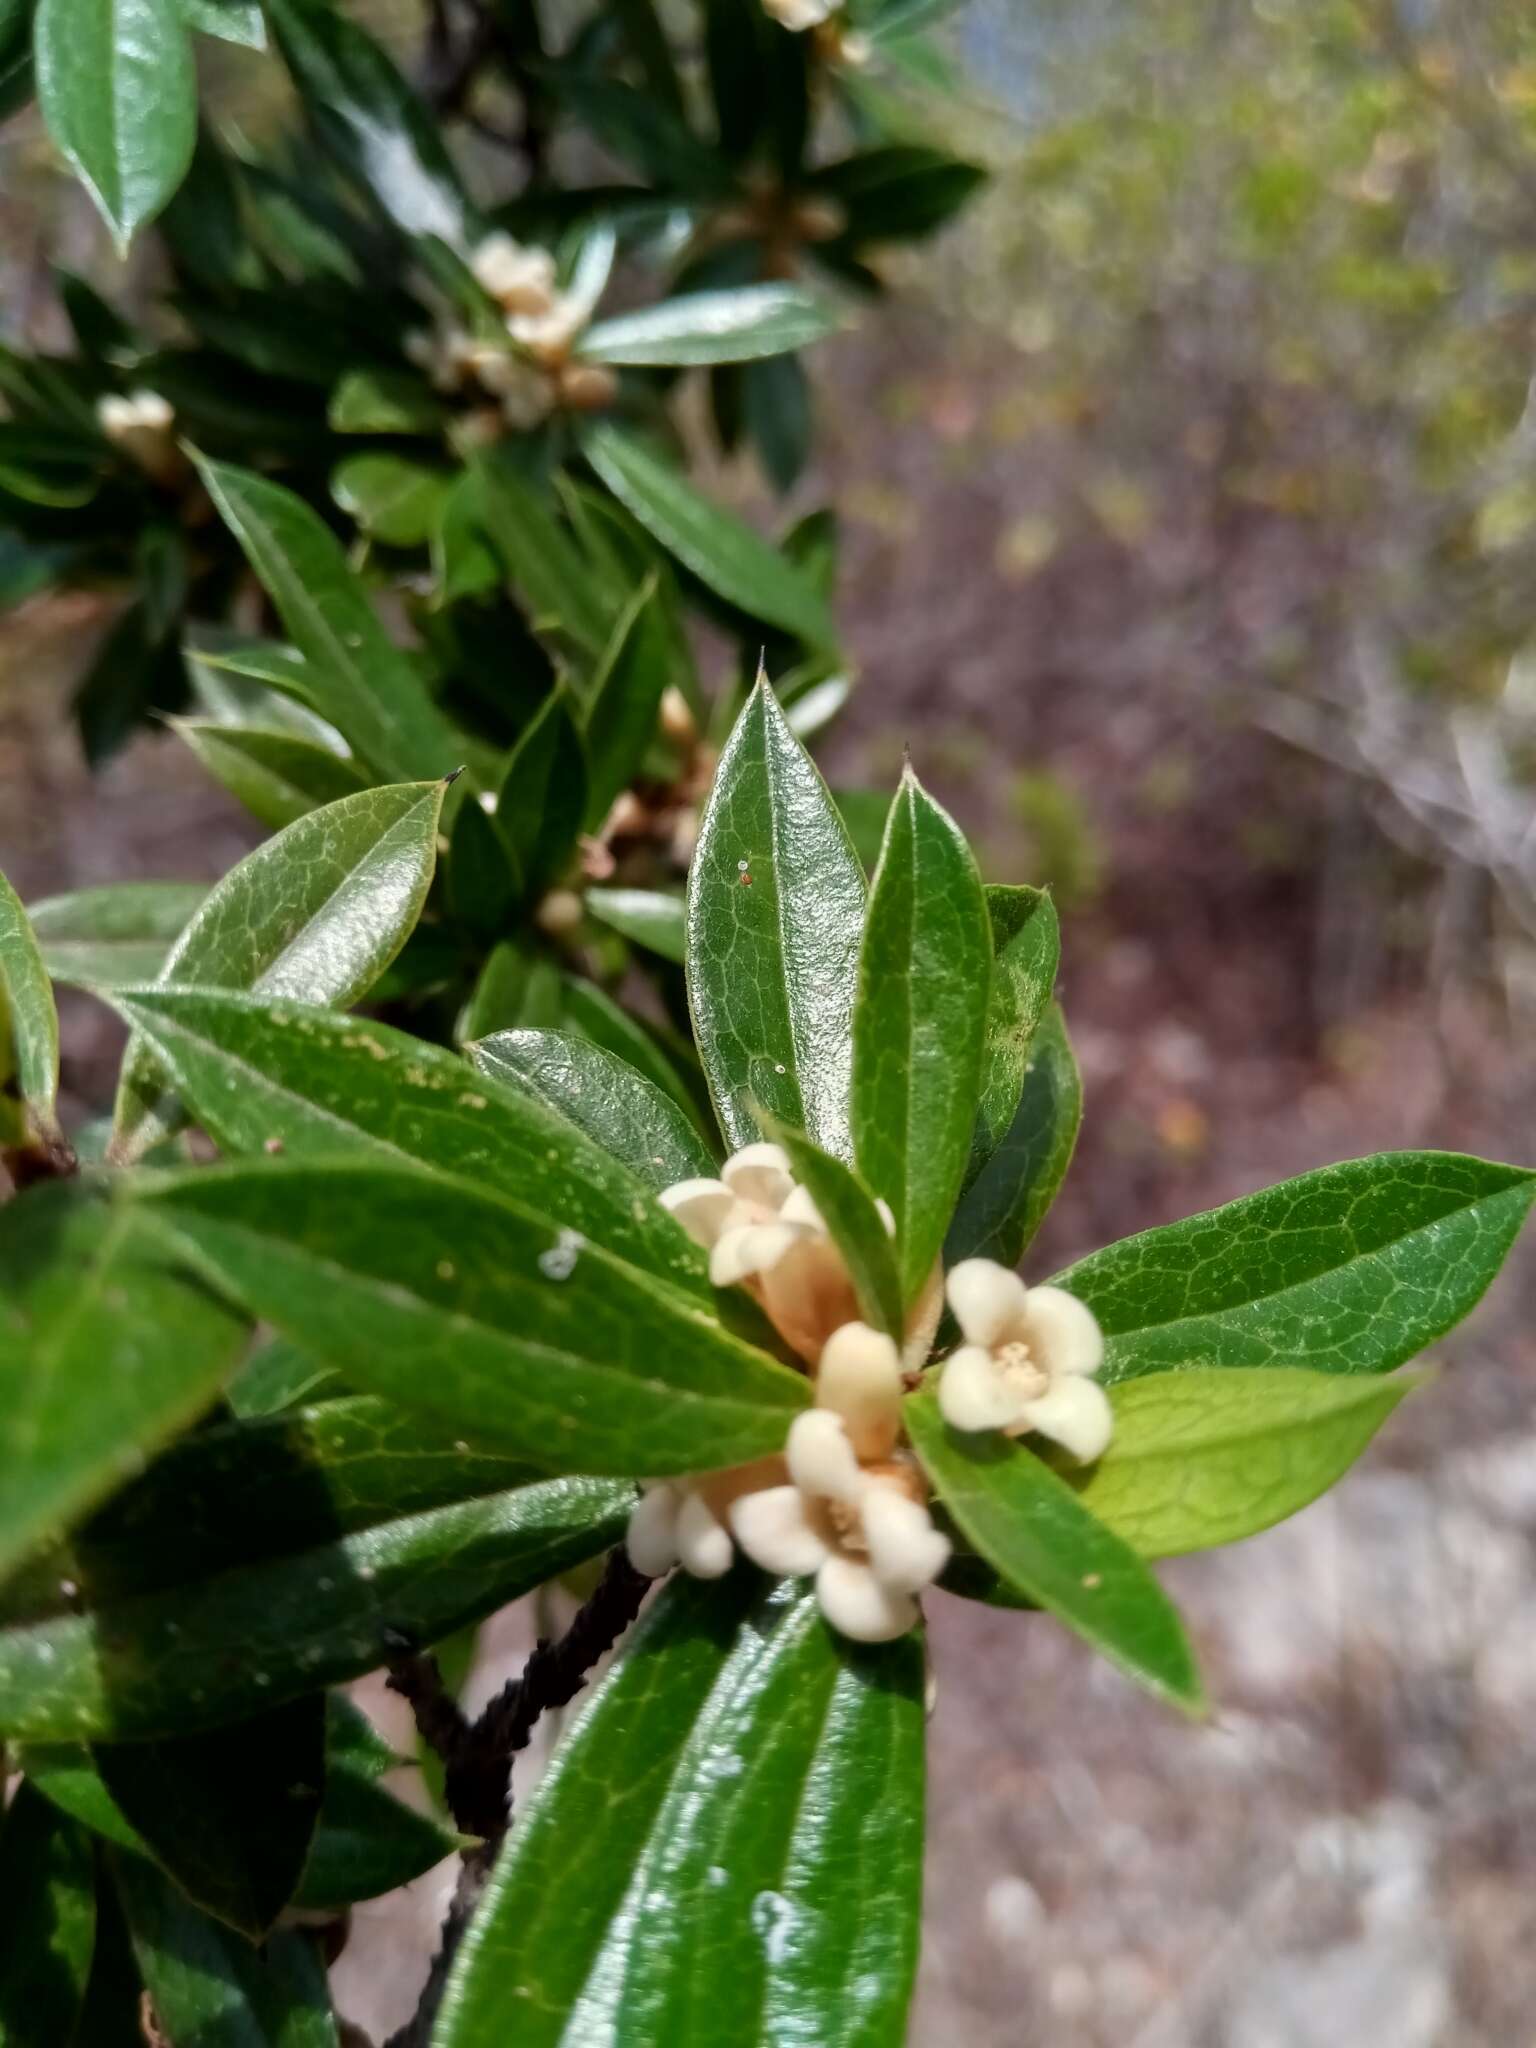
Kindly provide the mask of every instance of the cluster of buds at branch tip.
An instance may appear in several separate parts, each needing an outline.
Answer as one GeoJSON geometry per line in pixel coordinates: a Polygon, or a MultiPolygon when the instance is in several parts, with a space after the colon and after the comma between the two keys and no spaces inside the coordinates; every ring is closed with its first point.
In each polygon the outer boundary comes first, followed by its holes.
{"type": "Polygon", "coordinates": [[[188,463],[176,441],[174,408],[164,396],[146,388],[124,394],[108,393],[97,399],[96,419],[105,437],[154,481],[169,488],[182,482],[188,474],[188,463]]]}

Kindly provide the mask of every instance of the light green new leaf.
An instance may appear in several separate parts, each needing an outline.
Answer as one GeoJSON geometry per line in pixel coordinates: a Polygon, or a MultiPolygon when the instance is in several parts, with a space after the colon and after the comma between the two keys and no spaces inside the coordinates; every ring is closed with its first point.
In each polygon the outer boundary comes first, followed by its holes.
{"type": "Polygon", "coordinates": [[[927,1388],[904,1402],[904,1416],[912,1443],[939,1496],[961,1533],[1007,1584],[1059,1618],[1138,1681],[1185,1708],[1199,1709],[1205,1703],[1193,1656],[1175,1608],[1132,1548],[1083,1505],[1069,1485],[1027,1446],[996,1433],[961,1434],[944,1423],[934,1392],[927,1388]]]}
{"type": "Polygon", "coordinates": [[[7,2048],[56,2048],[73,2040],[86,1993],[96,1929],[95,1884],[90,1839],[25,1781],[0,1819],[0,1897],[4,1902],[4,1922],[0,1929],[0,2042],[7,2048]]]}
{"type": "Polygon", "coordinates": [[[649,577],[620,616],[596,671],[583,733],[589,769],[586,824],[589,831],[599,830],[616,797],[632,783],[656,734],[660,701],[672,675],[674,645],[657,573],[649,577]]]}
{"type": "Polygon", "coordinates": [[[323,1695],[314,1692],[222,1729],[159,1741],[96,1745],[91,1758],[109,1799],[158,1864],[198,1907],[253,1941],[263,1940],[297,1891],[315,1834],[325,1777],[326,1717],[323,1695]]]}
{"type": "Polygon", "coordinates": [[[992,942],[982,885],[967,843],[949,816],[927,796],[909,769],[892,806],[879,866],[874,879],[860,960],[858,997],[853,1020],[852,1114],[857,1162],[864,1182],[895,1211],[902,1296],[910,1304],[926,1283],[951,1222],[968,1161],[977,1105],[992,963],[992,942]]]}
{"type": "Polygon", "coordinates": [[[4,875],[0,873],[0,1146],[23,1143],[30,1137],[46,1138],[54,1134],[59,1067],[58,1022],[52,991],[37,937],[20,901],[4,875]]]}
{"type": "MultiPolygon", "coordinates": [[[[212,891],[168,954],[160,978],[167,984],[210,986],[345,1008],[361,996],[396,956],[416,922],[432,879],[445,783],[417,783],[367,790],[309,813],[248,855],[212,891]]],[[[114,1120],[113,1153],[122,1161],[138,1157],[178,1122],[163,1068],[141,1043],[133,1042],[125,1056],[114,1120]]]]}
{"type": "Polygon", "coordinates": [[[349,371],[336,386],[328,408],[328,423],[337,433],[384,434],[436,434],[442,431],[446,416],[442,402],[416,372],[390,371],[364,367],[349,371]]]}
{"type": "Polygon", "coordinates": [[[590,915],[647,950],[676,964],[683,964],[686,956],[686,910],[684,897],[667,892],[636,888],[592,887],[585,892],[584,901],[590,915]]]}
{"type": "Polygon", "coordinates": [[[226,1155],[261,1155],[274,1140],[286,1157],[358,1155],[382,1164],[420,1163],[504,1195],[555,1230],[567,1226],[657,1278],[708,1299],[703,1255],[671,1216],[649,1199],[649,1185],[529,1094],[477,1074],[459,1057],[378,1023],[224,992],[166,988],[121,993],[116,1006],[165,1063],[192,1114],[226,1155]]]}
{"type": "Polygon", "coordinates": [[[60,1529],[142,1465],[144,1455],[204,1409],[237,1355],[246,1327],[230,1310],[172,1268],[150,1232],[72,1183],[43,1188],[0,1210],[0,1572],[39,1539],[60,1529]]]}
{"type": "Polygon", "coordinates": [[[443,507],[453,480],[447,472],[388,453],[368,452],[346,458],[333,473],[331,487],[336,504],[374,538],[391,546],[410,547],[425,545],[437,529],[443,507]]]}
{"type": "Polygon", "coordinates": [[[1110,1390],[1116,1423],[1111,1444],[1096,1464],[1085,1468],[1052,1451],[1050,1461],[1089,1509],[1145,1558],[1166,1557],[1232,1543],[1274,1525],[1307,1505],[1341,1478],[1402,1399],[1423,1383],[1418,1377],[1365,1378],[1280,1368],[1259,1368],[1238,1373],[1197,1369],[1148,1376],[1110,1390]]]}
{"type": "Polygon", "coordinates": [[[1017,1115],[1037,1031],[1047,1011],[1059,961],[1059,923],[1048,893],[1027,887],[988,886],[986,896],[993,939],[994,969],[988,1010],[980,1092],[966,1183],[970,1185],[1007,1135],[1017,1115]]]}
{"type": "Polygon", "coordinates": [[[337,2037],[319,1945],[302,1930],[281,1930],[259,1949],[194,1907],[155,1866],[140,1857],[118,1853],[111,1858],[114,1881],[127,1920],[134,1951],[158,2024],[168,2040],[195,2048],[337,2048],[337,2037]]]}
{"type": "Polygon", "coordinates": [[[688,888],[688,985],[698,1047],[722,1129],[732,1150],[760,1137],[753,1107],[760,1106],[834,1155],[849,1161],[854,1151],[849,1119],[854,1013],[865,908],[864,875],[830,795],[803,747],[790,732],[770,688],[759,682],[727,741],[701,825],[688,888]]]}
{"type": "Polygon", "coordinates": [[[798,284],[766,283],[725,290],[687,293],[643,310],[601,321],[586,329],[576,352],[589,359],[619,365],[693,366],[772,357],[809,345],[835,330],[839,323],[835,310],[821,297],[798,284]]]}
{"type": "Polygon", "coordinates": [[[788,1151],[794,1178],[805,1188],[842,1255],[857,1294],[863,1321],[892,1335],[900,1347],[904,1326],[900,1281],[891,1235],[870,1191],[852,1169],[781,1125],[773,1125],[769,1134],[788,1151]]]}
{"type": "Polygon", "coordinates": [[[311,704],[339,729],[357,752],[381,771],[405,781],[446,774],[462,763],[463,745],[426,690],[407,656],[391,641],[336,538],[311,508],[286,487],[231,465],[200,460],[200,473],[219,511],[240,544],[306,662],[304,681],[311,704]]]}
{"type": "Polygon", "coordinates": [[[1215,1210],[1123,1240],[1081,1261],[1057,1279],[1092,1308],[1106,1334],[1106,1382],[1187,1366],[1248,1367],[1282,1365],[1345,1373],[1389,1371],[1437,1339],[1472,1308],[1499,1269],[1536,1195],[1536,1173],[1452,1153],[1399,1151],[1325,1167],[1215,1210]]]}
{"type": "Polygon", "coordinates": [[[678,1581],[668,1588],[570,1732],[513,1831],[454,1967],[434,2038],[437,2048],[540,2048],[622,2040],[765,2048],[793,2042],[899,2048],[915,1961],[920,1900],[923,1778],[922,1652],[915,1636],[878,1648],[840,1643],[828,1630],[808,1589],[785,1585],[769,1592],[743,1569],[721,1585],[678,1581]]]}
{"type": "Polygon", "coordinates": [[[507,1030],[465,1046],[473,1067],[493,1080],[526,1093],[562,1116],[629,1168],[649,1188],[659,1191],[687,1179],[714,1176],[716,1165],[693,1124],[673,1099],[621,1057],[584,1037],[556,1030],[507,1030]]]}
{"type": "Polygon", "coordinates": [[[1082,1114],[1082,1084],[1059,1007],[1051,1005],[1031,1042],[1022,1090],[1011,1126],[962,1196],[945,1244],[945,1266],[979,1255],[1010,1267],[1018,1264],[1054,1200],[1072,1158],[1082,1114]]]}
{"type": "Polygon", "coordinates": [[[259,0],[180,0],[183,15],[189,27],[224,41],[259,51],[266,47],[265,24],[259,0]]]}
{"type": "Polygon", "coordinates": [[[74,985],[108,988],[117,984],[152,980],[160,973],[168,952],[206,896],[208,888],[202,883],[138,882],[102,885],[41,900],[30,907],[30,917],[46,968],[54,980],[74,985]]]}
{"type": "Polygon", "coordinates": [[[738,1463],[780,1449],[788,1422],[809,1401],[809,1384],[711,1321],[699,1304],[586,1240],[581,1233],[461,1181],[362,1162],[308,1163],[276,1161],[189,1173],[136,1176],[135,1204],[158,1219],[204,1270],[300,1346],[342,1370],[349,1382],[471,1428],[551,1471],[656,1477],[738,1463]]]}
{"type": "Polygon", "coordinates": [[[212,776],[266,825],[278,830],[317,807],[368,787],[372,780],[346,759],[309,739],[260,728],[243,728],[210,721],[174,718],[171,723],[212,776]]]}
{"type": "Polygon", "coordinates": [[[630,513],[693,575],[732,605],[815,646],[829,650],[836,646],[836,630],[815,585],[747,525],[697,491],[680,473],[618,427],[600,421],[584,430],[581,448],[592,468],[630,513]]]}
{"type": "Polygon", "coordinates": [[[38,102],[49,133],[79,175],[124,253],[135,231],[163,208],[190,166],[196,135],[196,87],[190,43],[178,0],[40,0],[33,27],[38,102]]]}

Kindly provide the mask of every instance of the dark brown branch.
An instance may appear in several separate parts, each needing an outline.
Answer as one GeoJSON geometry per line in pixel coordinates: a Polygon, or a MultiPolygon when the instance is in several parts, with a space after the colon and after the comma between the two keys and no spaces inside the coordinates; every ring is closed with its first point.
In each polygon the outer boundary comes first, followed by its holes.
{"type": "Polygon", "coordinates": [[[436,2019],[457,1952],[487,1884],[494,1859],[492,1846],[484,1844],[464,1856],[453,1896],[442,1926],[439,1945],[433,1956],[419,2002],[409,2021],[386,2040],[383,2048],[428,2048],[436,2019]]]}
{"type": "Polygon", "coordinates": [[[470,1734],[470,1725],[446,1687],[436,1657],[424,1653],[403,1655],[390,1665],[387,1686],[411,1704],[419,1736],[447,1766],[455,1760],[470,1734]]]}

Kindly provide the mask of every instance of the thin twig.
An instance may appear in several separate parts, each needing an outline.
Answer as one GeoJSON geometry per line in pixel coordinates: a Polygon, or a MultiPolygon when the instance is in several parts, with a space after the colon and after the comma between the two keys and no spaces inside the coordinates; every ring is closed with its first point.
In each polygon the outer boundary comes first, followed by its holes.
{"type": "Polygon", "coordinates": [[[430,1654],[405,1654],[391,1663],[386,1684],[411,1705],[420,1737],[447,1766],[457,1758],[470,1734],[470,1724],[446,1687],[436,1658],[430,1654]]]}
{"type": "Polygon", "coordinates": [[[455,1888],[420,1998],[410,2020],[386,2040],[383,2048],[427,2048],[457,1952],[487,1884],[494,1858],[490,1845],[484,1843],[464,1856],[455,1888]]]}

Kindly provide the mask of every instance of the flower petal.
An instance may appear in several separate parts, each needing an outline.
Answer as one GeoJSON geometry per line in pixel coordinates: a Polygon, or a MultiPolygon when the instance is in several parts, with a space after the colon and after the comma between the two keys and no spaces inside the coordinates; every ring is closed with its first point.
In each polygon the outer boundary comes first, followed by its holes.
{"type": "Polygon", "coordinates": [[[856,1503],[863,1483],[861,1471],[840,1415],[815,1407],[796,1416],[788,1433],[785,1452],[790,1475],[798,1490],[816,1497],[856,1503]]]}
{"type": "Polygon", "coordinates": [[[1021,1402],[1008,1386],[990,1351],[972,1343],[956,1350],[942,1366],[938,1392],[939,1408],[946,1422],[955,1429],[970,1432],[1008,1428],[1019,1420],[1021,1402]]]}
{"type": "Polygon", "coordinates": [[[988,1259],[978,1258],[961,1261],[949,1273],[946,1284],[947,1299],[968,1342],[991,1349],[1012,1335],[1024,1317],[1028,1295],[1023,1282],[1016,1273],[988,1259]]]}
{"type": "Polygon", "coordinates": [[[1112,1436],[1114,1415],[1104,1389],[1094,1379],[1070,1374],[1056,1381],[1043,1396],[1022,1404],[1019,1421],[1009,1433],[1031,1430],[1050,1437],[1082,1462],[1091,1462],[1101,1456],[1112,1436]]]}
{"type": "Polygon", "coordinates": [[[718,1237],[710,1256],[710,1278],[716,1287],[728,1286],[770,1270],[801,1240],[796,1226],[776,1222],[743,1224],[728,1228],[718,1237]]]}
{"type": "Polygon", "coordinates": [[[1093,1374],[1103,1362],[1104,1340],[1098,1321],[1084,1303],[1063,1289],[1044,1285],[1029,1290],[1025,1319],[1025,1338],[1035,1359],[1054,1380],[1059,1375],[1093,1374]]]}
{"type": "Polygon", "coordinates": [[[827,1545],[809,1522],[804,1495],[794,1485],[767,1488],[741,1497],[729,1509],[729,1523],[743,1552],[763,1569],[782,1576],[806,1576],[818,1570],[830,1555],[827,1545]]]}
{"type": "Polygon", "coordinates": [[[863,1461],[887,1457],[899,1433],[902,1384],[900,1360],[893,1339],[861,1322],[851,1322],[834,1331],[822,1349],[816,1380],[816,1405],[841,1416],[855,1455],[863,1461]]]}
{"type": "Polygon", "coordinates": [[[661,1206],[673,1214],[694,1241],[708,1249],[715,1244],[736,1204],[735,1198],[722,1181],[706,1178],[695,1178],[678,1183],[660,1192],[657,1198],[661,1206]]]}
{"type": "Polygon", "coordinates": [[[872,1568],[883,1585],[913,1595],[934,1582],[947,1564],[952,1545],[934,1525],[927,1508],[894,1486],[875,1480],[866,1487],[861,1506],[861,1518],[872,1568]]]}
{"type": "Polygon", "coordinates": [[[722,1525],[705,1499],[697,1492],[691,1490],[685,1493],[677,1515],[676,1536],[679,1564],[692,1576],[704,1579],[720,1578],[729,1570],[733,1560],[733,1548],[729,1531],[722,1525]]]}
{"type": "Polygon", "coordinates": [[[769,1142],[758,1142],[741,1149],[725,1162],[720,1177],[738,1198],[760,1204],[770,1211],[777,1212],[794,1188],[789,1159],[782,1147],[769,1142]]]}
{"type": "Polygon", "coordinates": [[[678,1559],[676,1532],[679,1506],[679,1492],[669,1482],[647,1486],[631,1512],[626,1535],[626,1548],[635,1570],[649,1577],[659,1577],[671,1569],[678,1559]]]}
{"type": "Polygon", "coordinates": [[[907,1593],[881,1583],[867,1564],[835,1555],[822,1564],[816,1579],[817,1598],[827,1622],[838,1632],[854,1641],[873,1642],[892,1640],[906,1633],[920,1617],[916,1602],[907,1593]]]}
{"type": "Polygon", "coordinates": [[[785,1222],[793,1222],[808,1227],[824,1237],[827,1233],[825,1223],[808,1189],[798,1184],[791,1189],[779,1209],[780,1219],[785,1222]]]}

